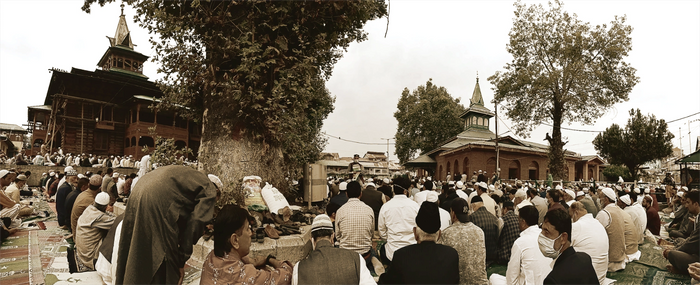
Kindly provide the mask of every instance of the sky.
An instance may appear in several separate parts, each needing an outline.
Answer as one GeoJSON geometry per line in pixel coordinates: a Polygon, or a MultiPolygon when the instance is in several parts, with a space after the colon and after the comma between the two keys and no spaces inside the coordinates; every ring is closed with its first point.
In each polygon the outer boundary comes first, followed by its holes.
{"type": "MultiPolygon", "coordinates": [[[[323,131],[329,136],[325,151],[338,153],[342,156],[362,155],[367,151],[387,152],[387,138],[390,160],[396,160],[393,146],[397,123],[393,116],[403,88],[414,90],[432,78],[434,84],[445,87],[450,94],[468,107],[478,74],[481,91],[488,108],[493,110],[493,87],[486,79],[513,59],[506,49],[514,15],[513,1],[390,1],[388,32],[386,17],[365,24],[368,40],[351,44],[341,60],[336,65],[327,87],[336,100],[335,109],[324,122],[323,131]]],[[[632,49],[625,61],[635,68],[640,81],[629,95],[629,101],[617,104],[591,126],[564,122],[563,127],[589,132],[562,130],[565,140],[569,141],[565,148],[583,155],[596,154],[592,141],[598,133],[614,123],[624,127],[629,117],[628,111],[633,108],[667,121],[692,116],[669,123],[669,130],[676,136],[673,141],[674,146],[683,148],[684,155],[695,149],[700,130],[700,94],[700,1],[602,1],[581,0],[564,2],[564,10],[577,14],[579,19],[594,25],[609,23],[616,16],[627,15],[627,24],[632,25],[632,49]]],[[[109,45],[106,36],[114,37],[120,12],[119,3],[111,3],[102,8],[94,4],[90,15],[80,10],[83,1],[0,0],[0,122],[21,125],[27,122],[27,106],[43,104],[51,76],[50,68],[93,70],[109,45]]],[[[124,11],[136,50],[148,56],[155,56],[148,39],[153,36],[133,22],[134,10],[127,6],[124,11]]],[[[520,139],[541,143],[551,126],[538,126],[527,138],[506,133],[520,139]]],[[[144,66],[144,74],[152,80],[160,78],[156,63],[148,61],[144,66]]],[[[503,134],[515,124],[502,115],[499,119],[499,133],[503,134]]],[[[547,1],[525,1],[529,5],[547,1]]]]}

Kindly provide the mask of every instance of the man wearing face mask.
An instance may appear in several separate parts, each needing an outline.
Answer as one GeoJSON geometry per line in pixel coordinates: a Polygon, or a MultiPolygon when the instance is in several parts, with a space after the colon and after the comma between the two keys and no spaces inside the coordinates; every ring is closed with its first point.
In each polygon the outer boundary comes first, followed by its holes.
{"type": "Polygon", "coordinates": [[[554,265],[551,271],[544,281],[544,284],[600,284],[594,268],[593,267],[591,257],[587,254],[583,252],[576,252],[571,245],[571,231],[572,227],[571,216],[563,210],[558,209],[547,212],[538,241],[540,250],[544,256],[555,259],[554,265]]]}

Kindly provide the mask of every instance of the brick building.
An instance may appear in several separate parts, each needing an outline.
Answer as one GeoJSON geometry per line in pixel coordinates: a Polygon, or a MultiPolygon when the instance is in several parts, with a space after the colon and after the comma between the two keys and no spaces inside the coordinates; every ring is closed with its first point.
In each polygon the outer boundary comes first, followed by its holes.
{"type": "MultiPolygon", "coordinates": [[[[496,134],[490,130],[490,119],[494,117],[494,113],[484,106],[484,102],[477,79],[476,84],[470,102],[470,106],[460,117],[464,122],[464,131],[442,143],[440,147],[424,153],[415,159],[405,163],[405,167],[417,169],[417,176],[433,176],[438,180],[445,180],[448,173],[453,177],[457,174],[467,174],[470,179],[474,172],[479,170],[486,171],[489,178],[496,172],[496,147],[498,143],[499,154],[500,178],[505,179],[534,180],[545,180],[549,174],[548,163],[548,145],[540,144],[522,140],[507,136],[496,138],[496,134]]],[[[583,157],[576,153],[566,150],[565,155],[567,180],[588,180],[592,178],[597,181],[603,177],[602,169],[607,162],[596,156],[587,156],[583,157]]]]}
{"type": "Polygon", "coordinates": [[[162,97],[161,90],[143,74],[143,65],[148,57],[134,50],[129,30],[122,10],[114,37],[109,37],[109,46],[97,64],[98,69],[91,71],[73,68],[70,72],[58,69],[51,69],[52,75],[43,105],[28,106],[28,130],[32,136],[29,154],[38,154],[43,143],[53,150],[61,147],[64,153],[88,153],[96,155],[132,155],[137,159],[146,154],[142,150],[144,146],[153,149],[155,138],[148,129],[156,126],[156,135],[166,138],[174,138],[176,146],[181,148],[190,147],[196,156],[199,147],[201,132],[201,124],[183,119],[177,113],[154,110],[148,107],[162,97]]]}

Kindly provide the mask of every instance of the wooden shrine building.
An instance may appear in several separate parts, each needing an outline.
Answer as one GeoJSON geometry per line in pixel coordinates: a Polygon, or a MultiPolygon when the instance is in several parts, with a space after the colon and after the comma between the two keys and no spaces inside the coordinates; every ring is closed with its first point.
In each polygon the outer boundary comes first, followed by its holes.
{"type": "Polygon", "coordinates": [[[201,124],[184,119],[174,112],[161,112],[148,108],[162,96],[161,90],[143,74],[143,65],[149,57],[135,51],[122,9],[114,38],[108,37],[110,45],[97,64],[98,69],[91,71],[74,68],[69,72],[55,68],[51,69],[52,75],[43,105],[28,106],[28,130],[32,135],[29,154],[38,154],[42,144],[46,144],[53,151],[61,147],[64,153],[104,155],[132,155],[137,160],[145,154],[142,150],[145,145],[153,149],[155,138],[148,129],[156,126],[156,135],[166,138],[173,138],[177,147],[189,147],[197,155],[201,134],[201,124]]]}

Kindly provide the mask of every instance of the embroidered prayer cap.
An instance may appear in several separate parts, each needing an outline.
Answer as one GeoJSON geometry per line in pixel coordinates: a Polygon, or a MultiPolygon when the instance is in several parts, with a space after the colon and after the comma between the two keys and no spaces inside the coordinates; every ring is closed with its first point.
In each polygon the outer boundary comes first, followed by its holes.
{"type": "Polygon", "coordinates": [[[107,205],[110,201],[110,197],[108,193],[104,192],[99,192],[95,198],[95,202],[100,205],[107,205]]]}
{"type": "Polygon", "coordinates": [[[622,195],[624,196],[620,196],[620,200],[625,204],[627,205],[631,205],[631,200],[629,195],[622,195]]]}
{"type": "Polygon", "coordinates": [[[576,195],[574,191],[567,189],[563,191],[565,191],[565,193],[566,193],[573,198],[576,198],[576,195]]]}
{"type": "Polygon", "coordinates": [[[348,190],[347,189],[347,182],[342,182],[337,186],[339,186],[339,190],[342,191],[348,190]]]}
{"type": "Polygon", "coordinates": [[[426,194],[426,199],[425,201],[434,203],[438,201],[438,196],[437,192],[433,191],[428,191],[426,194]]]}
{"type": "Polygon", "coordinates": [[[478,186],[481,188],[485,190],[488,189],[488,185],[484,182],[482,182],[484,181],[480,182],[479,181],[478,186]]]}
{"type": "Polygon", "coordinates": [[[66,177],[69,176],[77,176],[77,172],[75,170],[71,169],[67,171],[65,175],[66,177]]]}
{"type": "Polygon", "coordinates": [[[613,202],[617,200],[617,198],[614,190],[610,188],[604,188],[600,191],[603,191],[601,192],[611,200],[609,201],[613,201],[613,202]]]}
{"type": "Polygon", "coordinates": [[[3,170],[5,169],[1,170],[0,171],[0,178],[4,178],[8,173],[11,173],[7,170],[3,170]]]}
{"type": "Polygon", "coordinates": [[[384,184],[390,184],[391,181],[387,178],[385,178],[382,180],[384,184]]]}
{"type": "Polygon", "coordinates": [[[461,181],[457,181],[455,185],[456,189],[462,189],[464,187],[464,183],[461,181]]]}
{"type": "Polygon", "coordinates": [[[415,219],[416,225],[422,230],[427,233],[431,234],[435,233],[439,230],[441,225],[439,212],[438,207],[436,203],[422,203],[415,219]]]}
{"type": "Polygon", "coordinates": [[[329,216],[325,214],[320,214],[315,217],[311,226],[311,232],[319,230],[326,229],[332,230],[334,229],[333,224],[329,216]]]}
{"type": "Polygon", "coordinates": [[[114,172],[112,175],[112,178],[118,178],[119,177],[119,173],[118,172],[114,172]]]}
{"type": "Polygon", "coordinates": [[[23,174],[21,174],[17,176],[16,179],[17,180],[26,181],[27,179],[27,177],[23,174]]]}
{"type": "Polygon", "coordinates": [[[582,191],[578,191],[577,193],[576,191],[576,197],[584,196],[586,194],[582,191]]]}

